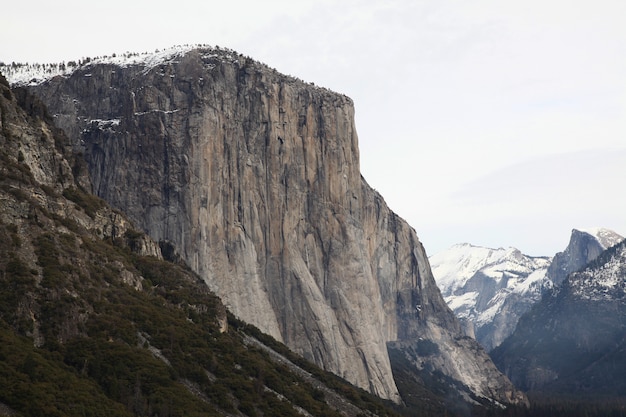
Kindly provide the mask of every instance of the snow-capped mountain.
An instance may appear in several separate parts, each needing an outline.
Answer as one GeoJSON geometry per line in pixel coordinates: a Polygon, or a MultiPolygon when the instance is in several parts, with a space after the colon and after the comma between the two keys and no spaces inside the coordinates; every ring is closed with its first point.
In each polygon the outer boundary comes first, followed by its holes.
{"type": "Polygon", "coordinates": [[[533,304],[540,300],[544,291],[561,283],[567,275],[583,267],[595,259],[605,250],[623,240],[622,236],[613,231],[604,228],[573,230],[567,248],[553,257],[530,257],[513,248],[494,249],[464,244],[456,245],[429,258],[435,279],[448,305],[465,324],[468,334],[473,334],[480,343],[489,351],[497,346],[513,332],[520,316],[530,309],[533,304]]]}
{"type": "Polygon", "coordinates": [[[520,389],[553,395],[581,395],[607,399],[623,396],[626,389],[624,374],[626,361],[626,240],[606,250],[584,268],[568,275],[552,294],[548,294],[521,318],[513,334],[491,353],[493,360],[520,389]]]}
{"type": "Polygon", "coordinates": [[[626,300],[626,245],[623,243],[613,247],[605,252],[595,260],[589,263],[586,268],[570,275],[567,284],[570,288],[573,295],[583,300],[604,301],[626,300]]]}
{"type": "Polygon", "coordinates": [[[476,246],[465,243],[456,245],[429,258],[433,272],[443,296],[450,307],[465,324],[469,335],[473,333],[477,340],[488,350],[498,345],[513,331],[519,316],[529,309],[532,304],[539,300],[545,287],[550,285],[545,275],[551,259],[544,257],[531,257],[523,254],[516,248],[505,248],[494,249],[476,246]]]}

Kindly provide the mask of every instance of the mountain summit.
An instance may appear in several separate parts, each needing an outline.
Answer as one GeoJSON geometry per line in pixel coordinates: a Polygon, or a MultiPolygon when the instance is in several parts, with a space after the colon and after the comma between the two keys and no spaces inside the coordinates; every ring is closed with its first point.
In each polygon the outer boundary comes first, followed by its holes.
{"type": "Polygon", "coordinates": [[[434,281],[424,249],[412,228],[388,208],[382,197],[369,187],[359,173],[359,155],[353,104],[349,98],[286,76],[233,51],[203,47],[175,49],[159,54],[96,59],[82,62],[64,75],[25,81],[29,91],[40,97],[73,142],[74,148],[85,155],[96,194],[127,214],[155,240],[169,243],[236,315],[286,343],[294,351],[381,397],[401,402],[387,348],[393,349],[394,357],[408,362],[414,375],[452,380],[457,394],[471,401],[523,403],[527,400],[498,371],[475,341],[464,337],[457,319],[446,305],[434,281]],[[430,348],[421,350],[426,340],[430,348]]]}
{"type": "Polygon", "coordinates": [[[604,228],[593,228],[589,229],[573,229],[571,235],[569,243],[565,250],[556,254],[553,259],[547,272],[547,276],[554,284],[558,285],[571,273],[583,267],[596,258],[605,250],[617,244],[622,241],[624,237],[611,230],[604,228]]]}
{"type": "Polygon", "coordinates": [[[501,343],[514,329],[520,316],[539,300],[546,284],[545,274],[551,260],[546,257],[532,257],[522,254],[517,248],[494,249],[464,244],[460,244],[429,257],[433,273],[448,305],[465,324],[469,334],[473,334],[488,351],[501,343]]]}

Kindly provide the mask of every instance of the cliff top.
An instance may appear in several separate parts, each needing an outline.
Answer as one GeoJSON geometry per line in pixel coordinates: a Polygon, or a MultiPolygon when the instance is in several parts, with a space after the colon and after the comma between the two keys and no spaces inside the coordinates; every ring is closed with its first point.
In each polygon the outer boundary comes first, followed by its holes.
{"type": "MultiPolygon", "coordinates": [[[[101,64],[117,66],[121,68],[136,66],[142,66],[147,71],[161,64],[174,63],[180,58],[192,51],[197,51],[203,54],[203,58],[210,58],[217,59],[224,63],[228,62],[233,64],[252,63],[278,73],[276,69],[233,50],[205,44],[187,45],[178,45],[163,49],[158,49],[153,52],[126,52],[122,54],[113,54],[109,56],[87,57],[76,61],[72,60],[67,62],[53,63],[17,63],[13,62],[9,64],[0,61],[0,71],[12,86],[34,86],[45,82],[57,76],[69,76],[78,69],[87,69],[92,66],[101,64]]],[[[312,87],[337,94],[327,88],[316,86],[313,82],[308,83],[296,77],[281,74],[292,81],[305,83],[312,87]]],[[[349,99],[346,95],[340,94],[344,98],[349,99]]]]}
{"type": "Polygon", "coordinates": [[[120,55],[116,54],[92,58],[87,57],[77,61],[44,64],[38,63],[14,63],[8,64],[0,63],[0,70],[12,85],[36,85],[56,76],[69,76],[77,69],[99,64],[108,64],[121,67],[138,66],[143,66],[148,69],[161,64],[171,62],[194,49],[201,49],[219,54],[223,60],[233,60],[238,54],[230,50],[215,48],[205,45],[178,45],[166,49],[140,53],[128,52],[120,55]]]}

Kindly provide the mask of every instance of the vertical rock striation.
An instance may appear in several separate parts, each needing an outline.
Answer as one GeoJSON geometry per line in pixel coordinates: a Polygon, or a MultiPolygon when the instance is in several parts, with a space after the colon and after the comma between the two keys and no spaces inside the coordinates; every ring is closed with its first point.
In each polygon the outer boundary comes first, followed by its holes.
{"type": "Polygon", "coordinates": [[[525,400],[497,370],[477,345],[464,339],[457,320],[445,304],[435,284],[425,252],[413,229],[388,208],[383,200],[361,177],[353,103],[346,97],[282,75],[243,56],[228,51],[200,48],[141,61],[117,59],[97,60],[76,69],[72,74],[28,87],[38,94],[87,159],[95,193],[125,212],[155,239],[169,241],[236,315],[286,343],[290,348],[346,379],[387,399],[400,400],[391,370],[386,342],[409,347],[422,337],[439,344],[441,355],[415,360],[423,370],[443,372],[470,388],[471,393],[501,402],[521,402],[525,400]]]}

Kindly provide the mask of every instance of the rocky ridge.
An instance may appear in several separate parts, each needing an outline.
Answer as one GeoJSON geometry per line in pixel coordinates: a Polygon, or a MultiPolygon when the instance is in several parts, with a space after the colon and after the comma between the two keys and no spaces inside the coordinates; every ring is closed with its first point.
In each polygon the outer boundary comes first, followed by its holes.
{"type": "Polygon", "coordinates": [[[156,60],[125,63],[97,59],[74,69],[70,75],[58,76],[27,87],[48,105],[57,122],[73,140],[73,146],[85,155],[96,193],[124,212],[156,240],[171,242],[181,256],[240,318],[254,324],[309,359],[380,396],[400,401],[387,351],[387,343],[396,344],[427,373],[441,372],[462,384],[470,395],[503,403],[523,403],[526,399],[499,373],[474,341],[464,340],[459,323],[444,302],[436,286],[423,248],[413,229],[389,209],[380,195],[371,189],[359,174],[359,157],[352,102],[348,98],[292,79],[231,51],[203,48],[176,50],[156,60]],[[410,352],[420,340],[430,340],[439,348],[423,357],[410,352]]]}

